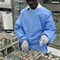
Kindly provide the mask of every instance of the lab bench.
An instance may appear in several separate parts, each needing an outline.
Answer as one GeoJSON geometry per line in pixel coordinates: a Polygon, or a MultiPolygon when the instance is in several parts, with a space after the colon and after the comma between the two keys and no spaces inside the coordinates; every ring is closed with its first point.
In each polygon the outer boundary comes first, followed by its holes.
{"type": "Polygon", "coordinates": [[[50,43],[49,46],[53,47],[60,50],[60,35],[57,35],[55,41],[54,39],[53,43],[50,43]]]}
{"type": "Polygon", "coordinates": [[[56,35],[56,39],[52,42],[54,43],[50,43],[48,46],[48,52],[51,51],[52,53],[53,54],[60,57],[60,35],[56,35]]]}

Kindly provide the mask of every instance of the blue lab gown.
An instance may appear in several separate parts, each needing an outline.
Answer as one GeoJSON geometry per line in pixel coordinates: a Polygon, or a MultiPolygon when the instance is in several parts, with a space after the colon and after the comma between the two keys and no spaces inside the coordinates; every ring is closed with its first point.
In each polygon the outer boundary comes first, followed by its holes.
{"type": "Polygon", "coordinates": [[[19,16],[15,24],[15,33],[18,38],[18,41],[19,39],[20,43],[22,43],[22,41],[26,39],[27,40],[29,44],[29,48],[31,49],[39,52],[40,51],[44,51],[45,54],[47,51],[47,47],[44,43],[41,47],[39,44],[39,41],[42,35],[46,35],[48,37],[49,41],[49,43],[53,42],[53,41],[55,38],[56,37],[55,32],[56,30],[52,16],[52,14],[49,10],[42,6],[41,8],[38,8],[34,10],[30,9],[26,9],[28,8],[26,7],[21,11],[19,16]]]}

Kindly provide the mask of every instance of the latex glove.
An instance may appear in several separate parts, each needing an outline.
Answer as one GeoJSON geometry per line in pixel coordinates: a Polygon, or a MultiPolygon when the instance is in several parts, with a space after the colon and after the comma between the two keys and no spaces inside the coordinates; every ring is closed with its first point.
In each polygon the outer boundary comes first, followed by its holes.
{"type": "Polygon", "coordinates": [[[28,44],[27,40],[24,40],[22,43],[21,47],[23,51],[26,51],[24,52],[28,51],[28,44]]]}
{"type": "Polygon", "coordinates": [[[42,35],[40,40],[39,43],[41,47],[43,44],[47,44],[48,42],[48,37],[46,35],[42,35]]]}

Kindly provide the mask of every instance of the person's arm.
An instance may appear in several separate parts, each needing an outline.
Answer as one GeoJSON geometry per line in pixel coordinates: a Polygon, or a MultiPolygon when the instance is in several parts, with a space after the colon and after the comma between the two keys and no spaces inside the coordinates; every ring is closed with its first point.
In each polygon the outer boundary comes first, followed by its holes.
{"type": "Polygon", "coordinates": [[[46,35],[48,37],[48,41],[49,43],[53,42],[56,36],[55,33],[56,29],[52,16],[52,14],[51,14],[45,19],[44,32],[43,31],[42,35],[46,35]]]}
{"type": "Polygon", "coordinates": [[[17,37],[21,44],[23,41],[23,40],[27,40],[27,38],[25,34],[24,30],[22,26],[22,22],[21,22],[23,17],[21,13],[20,14],[16,22],[15,23],[15,33],[17,37]]]}

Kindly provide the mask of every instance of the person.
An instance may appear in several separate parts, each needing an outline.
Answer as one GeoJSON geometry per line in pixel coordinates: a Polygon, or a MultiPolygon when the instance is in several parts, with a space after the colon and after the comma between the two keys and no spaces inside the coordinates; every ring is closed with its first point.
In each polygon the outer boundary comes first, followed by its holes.
{"type": "Polygon", "coordinates": [[[47,43],[52,43],[54,40],[56,36],[55,32],[56,30],[56,29],[53,19],[51,11],[41,5],[38,1],[39,0],[26,0],[26,1],[28,5],[29,6],[27,6],[23,9],[21,11],[19,17],[18,17],[16,22],[15,23],[15,33],[21,45],[22,50],[26,50],[30,49],[38,52],[40,51],[44,51],[42,52],[47,53],[48,49],[47,48],[47,43]]]}

